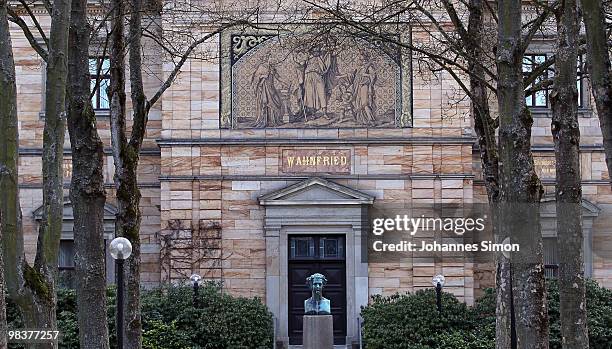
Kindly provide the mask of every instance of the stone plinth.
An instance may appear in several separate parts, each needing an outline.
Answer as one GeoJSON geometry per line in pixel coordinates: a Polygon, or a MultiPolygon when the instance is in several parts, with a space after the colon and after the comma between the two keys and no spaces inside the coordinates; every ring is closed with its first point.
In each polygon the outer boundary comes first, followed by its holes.
{"type": "Polygon", "coordinates": [[[303,349],[333,349],[333,319],[332,315],[303,315],[303,349]]]}

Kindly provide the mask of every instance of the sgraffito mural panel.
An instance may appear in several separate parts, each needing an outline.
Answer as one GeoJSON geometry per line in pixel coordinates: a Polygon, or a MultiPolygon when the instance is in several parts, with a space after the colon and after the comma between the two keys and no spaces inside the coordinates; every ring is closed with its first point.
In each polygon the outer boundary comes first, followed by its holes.
{"type": "Polygon", "coordinates": [[[250,128],[329,128],[380,127],[385,128],[410,126],[410,111],[405,102],[409,101],[406,81],[403,72],[402,56],[399,51],[373,43],[358,37],[320,36],[309,34],[257,34],[241,33],[222,36],[222,40],[231,41],[226,46],[231,52],[223,63],[221,123],[222,127],[239,129],[250,128]]]}

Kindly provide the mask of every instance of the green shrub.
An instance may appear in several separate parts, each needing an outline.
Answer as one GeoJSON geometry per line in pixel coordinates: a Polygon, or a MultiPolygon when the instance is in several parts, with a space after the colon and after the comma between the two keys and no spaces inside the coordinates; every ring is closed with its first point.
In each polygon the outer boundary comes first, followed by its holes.
{"type": "Polygon", "coordinates": [[[188,334],[184,333],[177,328],[176,321],[174,321],[167,323],[157,320],[147,321],[147,325],[143,332],[143,349],[184,349],[191,348],[191,343],[188,334]]]}
{"type": "MultiPolygon", "coordinates": [[[[152,326],[157,326],[159,322],[169,324],[176,329],[174,336],[181,337],[176,339],[176,343],[189,342],[189,348],[221,349],[226,348],[271,348],[273,341],[273,328],[272,315],[258,298],[252,299],[231,296],[220,292],[218,285],[209,284],[200,289],[197,301],[198,307],[193,306],[193,294],[191,288],[175,288],[159,289],[152,292],[142,301],[143,321],[143,326],[146,332],[152,326]]],[[[166,348],[167,337],[161,337],[160,347],[166,348]]],[[[158,348],[153,344],[148,349],[158,348]]],[[[162,331],[157,327],[156,331],[162,331]]]]}
{"type": "Polygon", "coordinates": [[[394,295],[388,297],[374,296],[370,305],[363,308],[361,314],[363,318],[363,338],[368,349],[419,349],[438,348],[459,349],[468,348],[472,349],[493,347],[491,340],[479,334],[478,321],[469,308],[450,294],[442,293],[442,312],[438,313],[436,307],[436,295],[433,289],[418,291],[414,294],[394,295]]]}
{"type": "Polygon", "coordinates": [[[60,348],[71,349],[79,349],[79,338],[78,323],[76,311],[77,307],[76,298],[76,292],[73,290],[60,289],[58,292],[57,312],[56,310],[58,324],[61,334],[59,345],[60,348]]]}
{"type": "MultiPolygon", "coordinates": [[[[25,327],[18,307],[9,297],[5,297],[6,302],[6,306],[7,324],[9,329],[17,329],[25,327]]],[[[9,349],[20,349],[24,346],[13,343],[9,343],[8,346],[9,349]]]]}
{"type": "MultiPolygon", "coordinates": [[[[612,348],[612,290],[607,289],[599,286],[595,281],[587,280],[586,286],[587,310],[587,316],[590,348],[597,349],[608,349],[612,348]]],[[[559,306],[559,289],[557,280],[551,280],[548,285],[548,293],[547,297],[549,306],[550,332],[550,349],[562,349],[561,336],[561,328],[559,306]]]]}
{"type": "MultiPolygon", "coordinates": [[[[190,349],[194,348],[209,349],[256,349],[271,348],[273,341],[273,323],[271,314],[261,300],[235,297],[222,293],[218,284],[208,284],[201,287],[197,301],[198,307],[193,306],[193,290],[188,287],[172,287],[143,291],[141,299],[143,331],[143,349],[190,349]]],[[[58,324],[61,335],[59,347],[63,349],[79,349],[76,293],[72,290],[58,290],[57,314],[58,324]]],[[[115,317],[116,288],[111,287],[107,290],[109,338],[111,348],[116,348],[115,317]]],[[[24,328],[17,306],[9,301],[7,312],[10,328],[24,328]]],[[[23,347],[12,344],[9,348],[18,349],[23,347]]]]}
{"type": "Polygon", "coordinates": [[[612,348],[612,290],[601,287],[594,281],[588,279],[586,290],[589,337],[591,348],[612,348]]]}
{"type": "MultiPolygon", "coordinates": [[[[435,291],[430,289],[426,291],[419,291],[414,294],[395,295],[387,297],[375,296],[370,305],[362,309],[362,316],[364,320],[363,338],[368,349],[429,349],[433,348],[466,349],[494,348],[495,330],[495,293],[493,289],[486,289],[483,297],[479,298],[472,307],[468,307],[449,294],[443,293],[443,311],[441,316],[437,313],[435,301],[435,291]]],[[[588,280],[586,286],[589,340],[591,349],[612,349],[612,290],[601,287],[594,281],[588,280]]],[[[548,292],[548,311],[550,322],[550,349],[562,349],[561,343],[558,284],[554,279],[547,282],[548,292]]]]}
{"type": "MultiPolygon", "coordinates": [[[[272,348],[273,336],[272,316],[261,300],[236,297],[221,293],[219,285],[209,284],[200,288],[197,309],[193,305],[193,290],[187,287],[177,287],[161,288],[143,292],[141,300],[143,328],[143,349],[175,349],[272,348]]],[[[444,292],[442,297],[443,313],[438,315],[435,302],[435,290],[429,289],[410,294],[385,297],[374,296],[370,305],[361,309],[364,322],[363,337],[368,349],[426,349],[437,348],[460,349],[482,349],[494,347],[495,327],[495,292],[491,289],[485,290],[485,295],[477,300],[473,307],[468,307],[450,294],[444,292]]],[[[590,347],[594,349],[612,349],[612,290],[600,287],[596,282],[588,280],[586,290],[590,347]]],[[[73,290],[59,290],[57,312],[58,326],[62,334],[60,348],[79,349],[76,295],[73,290]]],[[[558,284],[554,280],[548,282],[548,307],[550,322],[550,349],[561,349],[558,284]]],[[[115,315],[116,290],[112,287],[107,290],[108,308],[108,320],[111,348],[116,348],[115,315]]],[[[7,298],[7,316],[10,328],[23,328],[23,322],[16,305],[7,298]]],[[[8,348],[15,349],[23,347],[12,344],[8,348]]]]}
{"type": "Polygon", "coordinates": [[[496,317],[495,312],[496,302],[494,289],[486,289],[484,295],[480,298],[476,300],[474,306],[471,308],[471,312],[474,317],[477,324],[477,329],[479,336],[488,340],[494,341],[496,329],[496,317]]]}
{"type": "MultiPolygon", "coordinates": [[[[587,280],[586,286],[587,314],[590,348],[595,349],[608,349],[612,348],[612,290],[601,287],[598,283],[592,280],[587,280]]],[[[548,280],[547,285],[548,291],[547,298],[550,327],[549,343],[551,349],[561,349],[561,329],[559,307],[559,292],[557,280],[548,280]]],[[[495,295],[494,290],[489,289],[475,304],[476,315],[495,314],[495,295]]],[[[494,330],[495,317],[488,319],[494,330]]]]}

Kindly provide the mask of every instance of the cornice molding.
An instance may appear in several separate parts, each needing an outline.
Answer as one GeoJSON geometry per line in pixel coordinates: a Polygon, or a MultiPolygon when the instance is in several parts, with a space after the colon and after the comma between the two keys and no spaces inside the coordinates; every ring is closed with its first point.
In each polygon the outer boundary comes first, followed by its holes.
{"type": "MultiPolygon", "coordinates": [[[[33,14],[38,15],[44,15],[49,16],[47,10],[42,3],[37,1],[33,3],[29,4],[31,10],[33,14]]],[[[105,10],[101,3],[88,1],[88,14],[104,14],[105,10]]],[[[9,6],[14,10],[16,14],[21,15],[19,16],[29,17],[29,14],[25,10],[18,2],[14,1],[9,1],[9,6]]]]}
{"type": "MultiPolygon", "coordinates": [[[[193,176],[185,175],[163,175],[158,177],[161,182],[184,182],[189,181],[212,180],[252,181],[302,181],[318,176],[306,175],[216,175],[197,175],[193,176]]],[[[415,180],[438,179],[468,179],[470,180],[476,177],[472,174],[467,173],[465,174],[368,174],[332,175],[319,175],[318,177],[331,180],[341,180],[345,179],[352,180],[415,180]]]]}
{"type": "Polygon", "coordinates": [[[158,139],[157,142],[161,148],[176,146],[197,146],[220,145],[238,145],[242,146],[249,145],[289,145],[293,146],[310,145],[341,145],[364,144],[405,145],[403,144],[447,144],[451,145],[464,144],[474,144],[477,138],[471,137],[400,137],[378,138],[279,138],[218,138],[196,139],[158,139]]]}
{"type": "MultiPolygon", "coordinates": [[[[20,183],[19,186],[20,189],[43,189],[42,183],[20,183]]],[[[139,188],[160,188],[161,184],[158,182],[142,182],[137,184],[139,188]]],[[[105,189],[115,189],[115,183],[105,183],[104,186],[105,189]]],[[[70,183],[66,181],[63,185],[64,189],[70,189],[70,183]]]]}
{"type": "MultiPolygon", "coordinates": [[[[24,157],[35,156],[42,156],[43,152],[43,148],[38,148],[21,147],[19,150],[19,155],[24,157]]],[[[161,150],[158,148],[144,148],[140,150],[140,155],[149,156],[161,156],[161,150]]],[[[104,148],[104,155],[112,155],[112,148],[104,148]]],[[[64,154],[69,156],[72,154],[71,149],[64,149],[64,154]]]]}

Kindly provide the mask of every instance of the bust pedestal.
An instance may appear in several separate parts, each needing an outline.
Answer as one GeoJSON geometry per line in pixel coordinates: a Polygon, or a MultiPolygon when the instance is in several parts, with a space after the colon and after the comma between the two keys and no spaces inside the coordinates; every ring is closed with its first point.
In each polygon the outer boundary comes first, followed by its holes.
{"type": "Polygon", "coordinates": [[[332,315],[303,315],[303,349],[333,349],[333,319],[332,315]]]}

